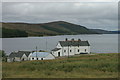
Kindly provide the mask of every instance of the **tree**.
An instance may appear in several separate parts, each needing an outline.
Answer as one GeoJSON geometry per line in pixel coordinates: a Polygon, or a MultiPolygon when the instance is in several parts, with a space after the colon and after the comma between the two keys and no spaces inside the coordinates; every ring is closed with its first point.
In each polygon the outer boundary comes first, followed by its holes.
{"type": "Polygon", "coordinates": [[[4,60],[6,62],[7,61],[7,57],[5,52],[2,50],[0,50],[0,59],[1,57],[3,62],[4,60]]]}

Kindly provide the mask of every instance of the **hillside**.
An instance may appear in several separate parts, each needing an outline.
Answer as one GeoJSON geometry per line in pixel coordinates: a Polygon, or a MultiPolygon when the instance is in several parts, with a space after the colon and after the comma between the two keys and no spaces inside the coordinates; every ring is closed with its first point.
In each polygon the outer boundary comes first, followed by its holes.
{"type": "Polygon", "coordinates": [[[101,34],[118,34],[120,32],[116,31],[110,31],[99,29],[89,29],[91,30],[101,34]]]}
{"type": "Polygon", "coordinates": [[[24,23],[2,23],[3,28],[10,29],[20,30],[25,31],[28,33],[28,36],[46,36],[59,35],[74,34],[98,34],[98,33],[87,28],[83,26],[70,23],[62,21],[55,21],[57,22],[44,23],[38,24],[24,23]]]}
{"type": "MultiPolygon", "coordinates": [[[[6,38],[17,37],[28,37],[28,33],[27,33],[24,31],[23,30],[11,29],[2,28],[2,38],[6,38]]],[[[1,27],[0,29],[1,31],[1,27]]]]}

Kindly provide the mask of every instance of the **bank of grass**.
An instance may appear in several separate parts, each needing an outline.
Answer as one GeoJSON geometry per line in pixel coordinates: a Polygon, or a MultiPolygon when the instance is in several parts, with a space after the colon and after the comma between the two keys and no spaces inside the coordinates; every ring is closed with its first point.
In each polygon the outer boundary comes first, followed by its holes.
{"type": "Polygon", "coordinates": [[[111,53],[109,54],[104,54],[86,55],[76,56],[68,58],[52,60],[38,61],[33,61],[15,62],[11,63],[3,62],[3,77],[6,78],[114,78],[118,76],[118,54],[116,53],[111,53]]]}

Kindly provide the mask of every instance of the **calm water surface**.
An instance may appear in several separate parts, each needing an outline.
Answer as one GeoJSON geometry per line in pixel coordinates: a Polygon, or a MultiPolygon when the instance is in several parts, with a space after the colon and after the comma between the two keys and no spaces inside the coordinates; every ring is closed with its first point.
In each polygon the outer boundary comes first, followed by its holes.
{"type": "Polygon", "coordinates": [[[46,50],[49,51],[54,48],[56,47],[57,42],[61,40],[65,40],[65,38],[72,39],[72,38],[76,39],[80,38],[82,40],[88,40],[91,46],[91,52],[98,53],[118,53],[118,35],[116,34],[105,34],[101,35],[68,35],[56,36],[40,37],[36,37],[20,38],[3,38],[2,41],[2,49],[5,50],[6,53],[9,54],[13,51],[24,50],[35,50],[36,45],[38,48],[38,49],[42,50],[46,50]]]}

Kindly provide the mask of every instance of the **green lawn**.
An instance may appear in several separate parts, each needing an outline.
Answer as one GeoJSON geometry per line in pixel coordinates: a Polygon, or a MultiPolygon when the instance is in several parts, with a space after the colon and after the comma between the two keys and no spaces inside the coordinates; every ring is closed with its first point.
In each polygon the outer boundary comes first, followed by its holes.
{"type": "Polygon", "coordinates": [[[38,61],[33,61],[15,62],[11,63],[3,62],[3,78],[114,78],[118,77],[118,54],[116,53],[111,53],[109,54],[102,54],[88,55],[84,55],[73,57],[61,59],[52,60],[38,61]]]}

